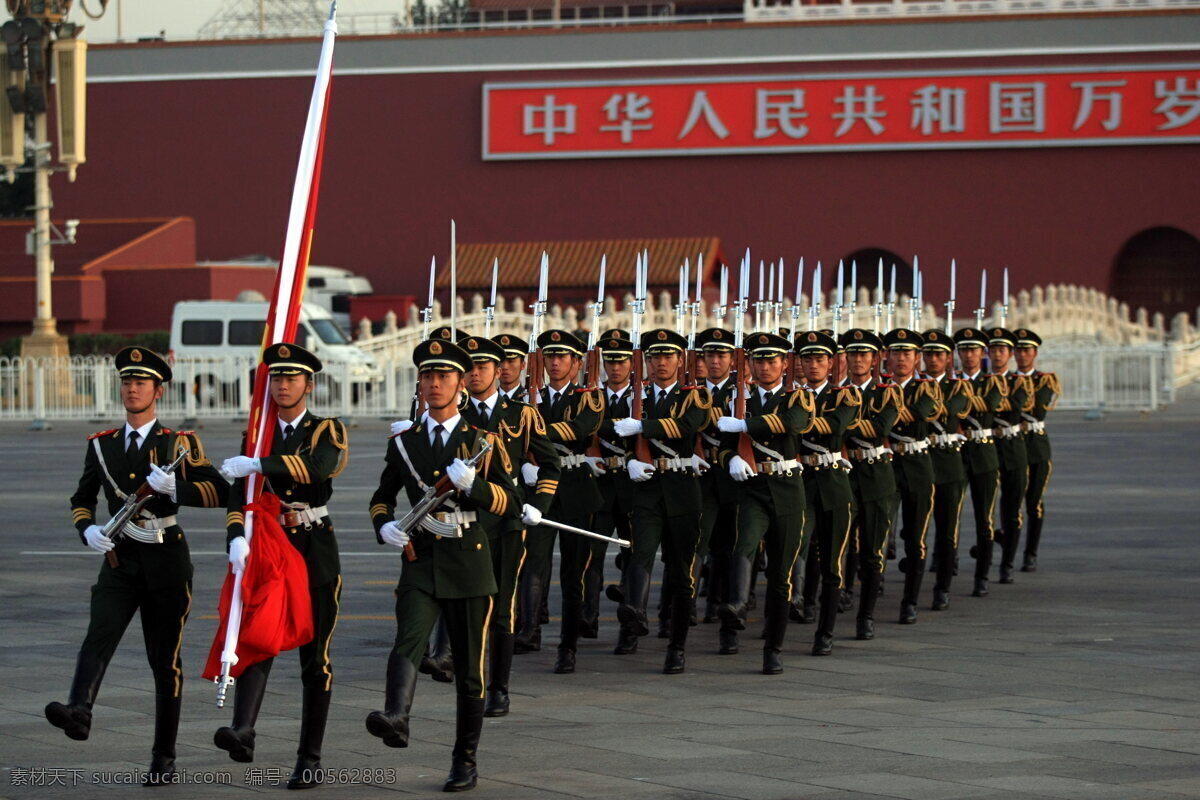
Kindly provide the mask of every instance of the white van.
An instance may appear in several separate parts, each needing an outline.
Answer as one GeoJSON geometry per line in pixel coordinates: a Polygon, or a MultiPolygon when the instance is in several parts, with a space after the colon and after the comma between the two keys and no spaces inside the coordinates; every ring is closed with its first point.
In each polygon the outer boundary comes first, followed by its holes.
{"type": "Polygon", "coordinates": [[[305,295],[309,303],[320,306],[329,311],[336,322],[345,330],[350,330],[350,300],[351,296],[368,295],[374,293],[369,279],[354,274],[350,270],[334,267],[310,265],[306,272],[307,285],[305,295]]]}
{"type": "MultiPolygon", "coordinates": [[[[174,306],[170,335],[170,354],[176,365],[176,378],[190,379],[200,403],[208,408],[218,404],[236,404],[243,395],[242,375],[253,376],[261,349],[269,303],[258,301],[179,301],[174,306]]],[[[340,387],[348,377],[356,397],[382,379],[382,372],[374,359],[355,345],[324,308],[305,302],[301,309],[295,341],[322,359],[324,370],[315,388],[317,404],[336,403],[340,397],[340,387]]]]}

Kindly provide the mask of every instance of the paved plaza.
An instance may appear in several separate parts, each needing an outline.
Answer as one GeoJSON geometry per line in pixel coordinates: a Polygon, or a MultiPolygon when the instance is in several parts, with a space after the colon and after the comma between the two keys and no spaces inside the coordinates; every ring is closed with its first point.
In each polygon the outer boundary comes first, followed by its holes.
{"type": "MultiPolygon", "coordinates": [[[[833,657],[811,658],[812,625],[789,626],[783,676],[761,676],[757,621],[751,624],[739,656],[716,655],[717,625],[697,625],[689,636],[686,674],[662,676],[665,641],[645,638],[638,655],[614,657],[615,606],[605,600],[599,640],[582,640],[575,675],[552,675],[557,616],[541,652],[515,657],[511,716],[484,722],[476,797],[501,798],[909,798],[916,800],[1067,798],[1086,800],[1200,797],[1200,585],[1195,442],[1200,441],[1200,392],[1190,391],[1165,412],[1085,421],[1078,411],[1052,414],[1054,458],[1039,571],[971,599],[970,530],[963,530],[962,569],[947,612],[928,611],[933,580],[926,581],[918,625],[897,625],[901,577],[891,561],[874,642],[853,641],[853,613],[841,615],[833,657]]],[[[67,500],[80,474],[86,433],[115,425],[119,420],[56,424],[50,433],[28,433],[26,424],[0,424],[0,548],[0,797],[112,797],[149,791],[120,782],[149,763],[153,720],[153,687],[136,619],[107,671],[88,742],[73,742],[44,720],[43,705],[66,698],[100,556],[81,545],[71,525],[67,500]]],[[[376,546],[366,513],[386,444],[386,421],[361,419],[352,431],[350,466],[336,482],[331,509],[342,553],[345,589],[332,652],[336,682],[323,763],[343,784],[313,789],[313,797],[439,796],[453,746],[454,690],[422,675],[413,708],[413,742],[407,750],[390,750],[363,728],[366,712],[382,707],[384,667],[394,630],[392,591],[401,565],[398,552],[376,546]]],[[[300,711],[299,670],[295,653],[277,659],[259,722],[255,764],[236,764],[211,744],[214,728],[229,722],[230,709],[216,710],[214,688],[198,676],[215,631],[218,590],[225,570],[223,510],[182,510],[195,566],[192,612],[182,647],[187,681],[177,762],[197,783],[156,790],[163,797],[226,798],[281,792],[294,761],[300,711]]],[[[214,462],[234,453],[242,423],[206,420],[199,431],[214,462]]]]}

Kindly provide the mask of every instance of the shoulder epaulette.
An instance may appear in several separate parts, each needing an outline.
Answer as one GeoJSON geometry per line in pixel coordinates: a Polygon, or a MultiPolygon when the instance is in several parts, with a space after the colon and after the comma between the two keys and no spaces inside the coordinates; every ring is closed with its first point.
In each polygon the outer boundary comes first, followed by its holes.
{"type": "Polygon", "coordinates": [[[88,440],[94,439],[112,434],[119,430],[119,428],[115,428],[93,433],[88,436],[88,440]]]}
{"type": "Polygon", "coordinates": [[[845,405],[853,407],[860,406],[862,402],[862,396],[857,387],[851,386],[836,387],[839,389],[850,389],[854,391],[839,391],[835,407],[839,405],[845,405]]]}

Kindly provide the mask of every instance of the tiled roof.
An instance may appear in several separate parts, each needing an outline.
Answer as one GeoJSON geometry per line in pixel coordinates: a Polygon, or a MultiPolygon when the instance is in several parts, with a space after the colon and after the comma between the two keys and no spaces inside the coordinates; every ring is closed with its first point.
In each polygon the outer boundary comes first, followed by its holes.
{"type": "MultiPolygon", "coordinates": [[[[648,249],[650,268],[648,282],[651,287],[677,287],[678,271],[686,258],[690,261],[694,283],[697,257],[703,256],[706,284],[713,285],[715,267],[723,257],[717,237],[488,243],[458,243],[457,248],[457,285],[460,290],[487,291],[491,288],[493,261],[499,259],[498,283],[501,290],[528,289],[537,285],[541,253],[548,252],[550,271],[550,290],[592,288],[596,286],[602,256],[607,255],[606,294],[621,295],[623,286],[632,291],[636,254],[648,249]]],[[[448,265],[442,264],[438,268],[437,287],[449,287],[448,265]]]]}

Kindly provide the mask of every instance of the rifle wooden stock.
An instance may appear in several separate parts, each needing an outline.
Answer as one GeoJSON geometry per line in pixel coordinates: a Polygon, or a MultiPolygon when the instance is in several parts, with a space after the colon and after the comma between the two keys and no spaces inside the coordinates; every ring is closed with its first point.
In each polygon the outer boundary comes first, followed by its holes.
{"type": "MultiPolygon", "coordinates": [[[[443,474],[434,486],[435,492],[435,496],[442,496],[453,490],[453,485],[448,476],[443,474]]],[[[415,531],[410,533],[410,541],[405,546],[403,551],[405,560],[412,562],[418,560],[412,543],[411,538],[415,531]]]]}
{"type": "MultiPolygon", "coordinates": [[[[749,372],[748,361],[744,347],[735,350],[734,359],[734,368],[736,372],[733,412],[735,418],[745,420],[747,399],[749,391],[749,372]]],[[[741,432],[739,436],[737,452],[752,468],[756,463],[751,437],[747,432],[741,432]]]]}
{"type": "MultiPolygon", "coordinates": [[[[638,346],[634,351],[632,357],[631,382],[631,417],[640,421],[643,417],[644,395],[644,383],[643,378],[644,360],[642,350],[638,346]]],[[[635,459],[649,464],[651,457],[648,443],[640,433],[635,439],[635,459]]]]}
{"type": "MultiPolygon", "coordinates": [[[[590,391],[599,390],[600,354],[599,347],[594,346],[588,352],[585,359],[586,379],[585,388],[590,391]]],[[[594,457],[602,457],[602,453],[598,443],[597,436],[593,435],[585,454],[594,457]]]]}
{"type": "Polygon", "coordinates": [[[527,402],[540,412],[540,394],[543,386],[544,374],[543,356],[540,350],[534,350],[527,356],[526,373],[526,384],[527,402]]]}

